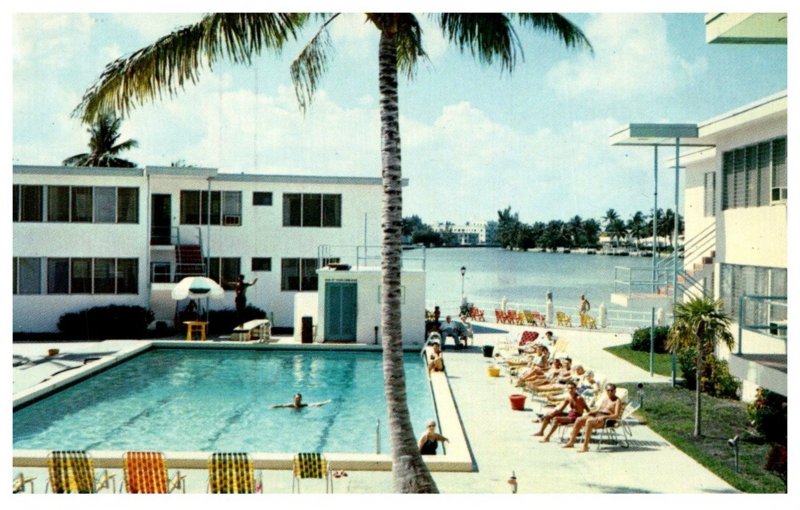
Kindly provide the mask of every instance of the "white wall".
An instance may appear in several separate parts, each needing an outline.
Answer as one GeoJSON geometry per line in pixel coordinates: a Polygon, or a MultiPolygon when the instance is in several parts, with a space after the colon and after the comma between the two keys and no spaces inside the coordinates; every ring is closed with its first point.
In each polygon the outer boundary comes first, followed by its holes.
{"type": "MultiPolygon", "coordinates": [[[[373,344],[375,340],[375,326],[379,326],[378,335],[378,342],[382,342],[380,293],[381,287],[381,272],[379,268],[363,268],[358,270],[342,271],[322,270],[318,272],[320,279],[317,318],[317,340],[325,339],[324,322],[325,282],[342,279],[357,282],[357,322],[356,343],[373,344]]],[[[424,340],[425,296],[425,272],[420,270],[404,270],[401,274],[401,285],[403,289],[403,298],[401,308],[401,324],[404,344],[422,344],[424,340]]]]}

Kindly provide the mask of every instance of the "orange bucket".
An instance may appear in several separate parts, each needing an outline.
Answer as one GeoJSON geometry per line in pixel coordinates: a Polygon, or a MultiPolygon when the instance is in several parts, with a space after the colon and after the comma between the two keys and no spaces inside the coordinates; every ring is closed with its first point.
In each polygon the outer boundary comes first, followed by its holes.
{"type": "Polygon", "coordinates": [[[495,366],[492,366],[488,367],[488,375],[491,377],[499,377],[500,373],[500,368],[495,366]]]}
{"type": "Polygon", "coordinates": [[[509,396],[512,410],[521,411],[525,408],[526,395],[518,394],[513,394],[509,396]]]}

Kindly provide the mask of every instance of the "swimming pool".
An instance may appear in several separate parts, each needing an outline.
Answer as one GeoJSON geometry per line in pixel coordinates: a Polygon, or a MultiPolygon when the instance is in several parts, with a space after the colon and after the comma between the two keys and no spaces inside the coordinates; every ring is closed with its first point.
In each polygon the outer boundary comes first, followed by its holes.
{"type": "MultiPolygon", "coordinates": [[[[216,451],[279,452],[315,451],[362,453],[376,453],[377,424],[380,420],[380,451],[387,454],[389,447],[380,352],[359,351],[154,348],[116,366],[15,411],[13,419],[13,445],[15,449],[158,450],[207,452],[216,451]],[[305,403],[331,399],[325,406],[299,409],[271,409],[270,405],[289,402],[296,391],[302,393],[305,403]]],[[[435,416],[435,409],[423,364],[418,355],[409,353],[405,357],[409,409],[414,426],[421,431],[425,421],[435,416]]]]}

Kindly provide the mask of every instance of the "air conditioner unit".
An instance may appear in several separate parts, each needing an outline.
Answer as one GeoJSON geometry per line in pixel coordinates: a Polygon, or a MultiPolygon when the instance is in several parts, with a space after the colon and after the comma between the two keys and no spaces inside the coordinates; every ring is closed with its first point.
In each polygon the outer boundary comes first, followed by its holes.
{"type": "Polygon", "coordinates": [[[224,215],[223,218],[223,225],[230,226],[237,226],[241,224],[241,220],[240,216],[230,215],[224,215]]]}
{"type": "Polygon", "coordinates": [[[772,193],[771,199],[773,203],[776,202],[783,202],[787,200],[787,194],[788,188],[784,187],[776,187],[771,189],[772,193]]]}

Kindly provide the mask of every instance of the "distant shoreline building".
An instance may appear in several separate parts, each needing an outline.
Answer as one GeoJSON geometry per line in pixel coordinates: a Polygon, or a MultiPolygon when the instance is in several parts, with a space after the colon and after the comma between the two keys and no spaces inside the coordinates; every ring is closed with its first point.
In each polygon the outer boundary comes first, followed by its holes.
{"type": "Polygon", "coordinates": [[[493,221],[475,221],[462,224],[456,224],[448,222],[438,222],[431,228],[436,232],[443,233],[447,232],[456,236],[456,244],[462,246],[486,246],[494,244],[497,227],[497,222],[493,221]]]}

